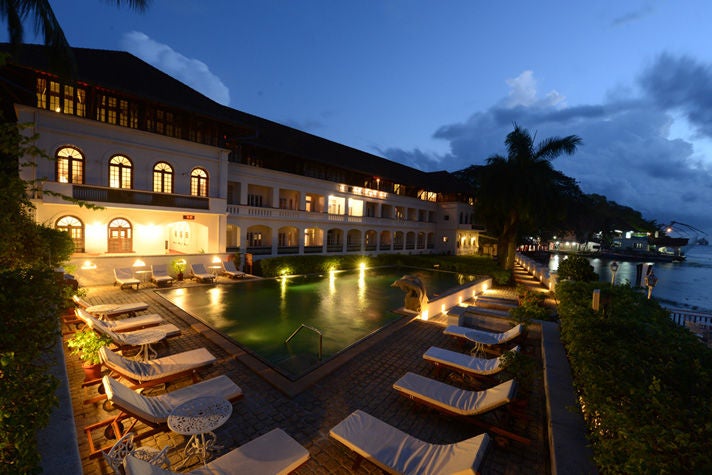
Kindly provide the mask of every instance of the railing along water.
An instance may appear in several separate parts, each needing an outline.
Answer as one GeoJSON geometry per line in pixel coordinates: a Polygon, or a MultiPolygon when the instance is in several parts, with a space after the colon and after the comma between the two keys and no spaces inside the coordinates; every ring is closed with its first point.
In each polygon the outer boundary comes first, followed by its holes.
{"type": "Polygon", "coordinates": [[[318,360],[321,362],[322,358],[323,336],[321,331],[313,327],[303,323],[284,341],[285,345],[300,331],[305,328],[314,332],[319,336],[318,360]]]}

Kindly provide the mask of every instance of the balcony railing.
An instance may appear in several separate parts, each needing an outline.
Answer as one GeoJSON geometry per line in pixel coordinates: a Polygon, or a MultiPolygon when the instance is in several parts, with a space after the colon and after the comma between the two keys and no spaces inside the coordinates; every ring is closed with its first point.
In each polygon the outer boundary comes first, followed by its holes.
{"type": "Polygon", "coordinates": [[[101,202],[164,207],[188,209],[202,209],[207,210],[210,206],[209,198],[174,194],[158,193],[143,191],[74,184],[72,190],[72,195],[74,199],[91,202],[101,202]]]}

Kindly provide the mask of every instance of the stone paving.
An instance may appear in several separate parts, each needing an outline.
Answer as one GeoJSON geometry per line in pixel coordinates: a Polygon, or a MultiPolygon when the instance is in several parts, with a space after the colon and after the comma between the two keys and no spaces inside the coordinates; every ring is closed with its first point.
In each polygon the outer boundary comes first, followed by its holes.
{"type": "MultiPolygon", "coordinates": [[[[310,460],[295,471],[299,474],[382,473],[378,467],[365,460],[354,472],[355,454],[329,437],[329,430],[356,409],[361,409],[414,436],[432,443],[452,443],[481,433],[482,429],[464,419],[445,415],[401,397],[391,386],[407,370],[442,380],[464,388],[483,389],[453,374],[436,376],[434,369],[422,359],[422,354],[432,345],[459,350],[459,346],[441,334],[445,323],[442,319],[427,321],[414,320],[388,335],[295,396],[290,397],[257,374],[235,357],[230,344],[193,318],[156,294],[150,286],[139,290],[120,290],[115,286],[87,288],[86,299],[93,303],[144,301],[150,304],[148,312],[161,314],[163,318],[182,329],[181,336],[171,339],[167,347],[159,347],[159,354],[164,355],[206,346],[219,362],[200,373],[203,380],[224,373],[243,389],[244,398],[235,403],[231,419],[215,432],[223,449],[218,455],[241,445],[277,427],[283,429],[310,451],[310,460]]],[[[530,391],[519,395],[528,401],[526,419],[506,420],[497,419],[496,423],[532,440],[529,446],[513,443],[495,446],[488,454],[481,468],[482,474],[550,474],[545,397],[541,378],[536,377],[530,391]]],[[[101,404],[83,404],[84,400],[97,395],[97,386],[82,387],[83,374],[78,357],[65,353],[79,448],[84,473],[89,475],[113,473],[101,456],[90,458],[88,444],[83,427],[117,414],[105,411],[101,404]]],[[[173,467],[183,459],[184,437],[167,431],[141,440],[140,444],[160,447],[172,446],[169,455],[173,467]]],[[[522,351],[533,356],[538,365],[537,375],[541,375],[541,358],[540,333],[533,327],[522,351]]],[[[93,439],[103,447],[114,442],[104,438],[100,430],[93,439]]],[[[218,285],[240,285],[235,281],[219,278],[218,285]]],[[[494,290],[493,295],[512,297],[511,290],[506,292],[494,290]]],[[[169,390],[191,382],[187,380],[169,385],[169,390]]],[[[135,429],[139,433],[146,429],[140,422],[135,429]]],[[[488,414],[484,419],[494,421],[493,416],[502,414],[488,414]]],[[[186,281],[177,285],[197,285],[186,281]]]]}

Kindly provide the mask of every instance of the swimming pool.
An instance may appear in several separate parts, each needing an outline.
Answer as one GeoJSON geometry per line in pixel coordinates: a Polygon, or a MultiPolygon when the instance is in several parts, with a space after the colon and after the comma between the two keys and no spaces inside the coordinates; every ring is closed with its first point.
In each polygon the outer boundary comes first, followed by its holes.
{"type": "Polygon", "coordinates": [[[322,276],[293,276],[277,279],[252,280],[233,284],[170,289],[158,292],[163,297],[235,342],[291,379],[298,377],[319,365],[319,335],[307,328],[302,329],[285,345],[285,340],[303,324],[318,330],[322,335],[322,362],[401,317],[395,310],[403,306],[404,292],[390,285],[404,274],[418,274],[424,282],[429,297],[473,280],[474,276],[445,272],[403,268],[375,268],[360,271],[338,272],[322,276]]]}

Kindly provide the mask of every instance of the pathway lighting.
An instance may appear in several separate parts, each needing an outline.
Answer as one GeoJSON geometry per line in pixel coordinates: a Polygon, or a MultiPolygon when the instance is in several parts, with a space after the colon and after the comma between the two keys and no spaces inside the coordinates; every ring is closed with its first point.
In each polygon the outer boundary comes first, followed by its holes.
{"type": "Polygon", "coordinates": [[[619,264],[615,261],[613,261],[610,265],[609,267],[611,271],[612,275],[611,280],[611,285],[615,285],[615,280],[616,274],[619,268],[619,264]]]}

